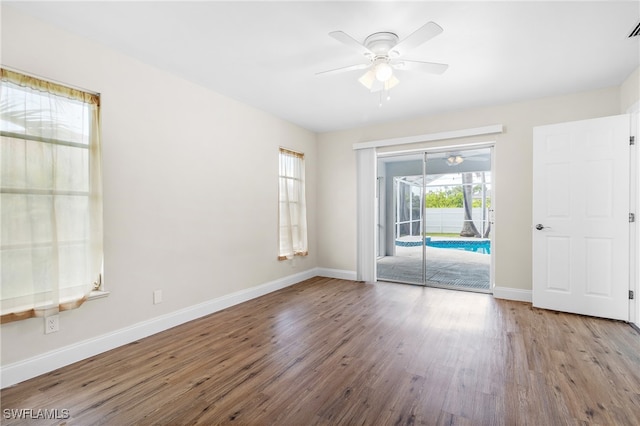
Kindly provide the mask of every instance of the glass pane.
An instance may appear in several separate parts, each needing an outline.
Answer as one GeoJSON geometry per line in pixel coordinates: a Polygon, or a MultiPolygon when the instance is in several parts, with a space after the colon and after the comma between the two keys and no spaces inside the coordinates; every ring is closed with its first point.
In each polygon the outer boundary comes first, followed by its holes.
{"type": "Polygon", "coordinates": [[[423,164],[422,155],[379,159],[378,168],[379,175],[378,180],[384,183],[380,186],[378,199],[379,225],[380,233],[377,266],[377,275],[379,280],[393,281],[414,284],[423,284],[423,274],[422,249],[423,239],[421,235],[422,225],[422,183],[423,164]]]}
{"type": "Polygon", "coordinates": [[[489,148],[440,153],[428,154],[425,193],[425,210],[427,240],[426,245],[426,285],[475,291],[489,291],[490,277],[490,229],[488,211],[491,204],[491,152],[489,148]]]}
{"type": "Polygon", "coordinates": [[[60,96],[45,95],[37,90],[19,86],[8,82],[3,82],[0,97],[3,101],[1,105],[2,114],[0,118],[0,130],[8,132],[59,140],[85,145],[89,145],[90,131],[90,105],[60,96]]]}

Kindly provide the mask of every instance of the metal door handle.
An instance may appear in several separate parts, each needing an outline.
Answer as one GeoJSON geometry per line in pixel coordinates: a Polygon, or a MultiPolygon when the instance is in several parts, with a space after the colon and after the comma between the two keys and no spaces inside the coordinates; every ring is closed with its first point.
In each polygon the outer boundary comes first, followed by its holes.
{"type": "Polygon", "coordinates": [[[542,224],[538,224],[534,227],[538,230],[541,230],[545,228],[542,224]]]}

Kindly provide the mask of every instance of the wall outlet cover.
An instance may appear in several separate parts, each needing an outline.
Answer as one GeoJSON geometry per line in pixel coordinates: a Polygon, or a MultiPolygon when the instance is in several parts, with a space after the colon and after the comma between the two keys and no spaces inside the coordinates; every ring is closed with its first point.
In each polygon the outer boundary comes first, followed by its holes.
{"type": "Polygon", "coordinates": [[[59,331],[59,315],[56,314],[51,316],[45,317],[45,334],[48,334],[59,331]]]}

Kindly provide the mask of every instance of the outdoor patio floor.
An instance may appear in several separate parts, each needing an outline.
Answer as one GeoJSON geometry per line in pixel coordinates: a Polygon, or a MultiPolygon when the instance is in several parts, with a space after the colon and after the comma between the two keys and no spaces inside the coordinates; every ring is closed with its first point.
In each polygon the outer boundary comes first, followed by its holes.
{"type": "MultiPolygon", "coordinates": [[[[426,247],[426,285],[439,287],[454,288],[462,290],[485,292],[490,292],[490,255],[460,250],[430,247],[426,247]]],[[[377,259],[377,272],[378,280],[418,284],[422,284],[422,247],[396,247],[396,256],[388,256],[377,259]]]]}

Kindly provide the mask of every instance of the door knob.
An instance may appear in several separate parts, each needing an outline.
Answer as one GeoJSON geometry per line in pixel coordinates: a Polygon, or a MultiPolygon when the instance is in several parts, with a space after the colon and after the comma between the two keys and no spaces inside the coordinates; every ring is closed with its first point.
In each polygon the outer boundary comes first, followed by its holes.
{"type": "Polygon", "coordinates": [[[538,224],[534,227],[538,230],[541,230],[545,228],[542,224],[538,224]]]}

